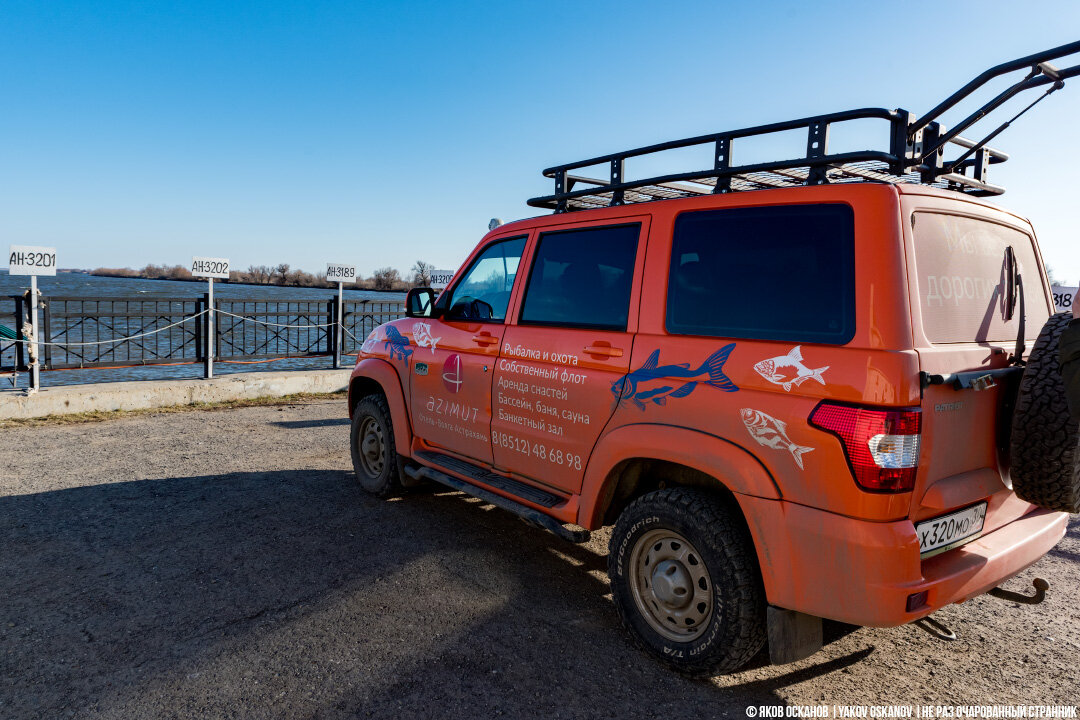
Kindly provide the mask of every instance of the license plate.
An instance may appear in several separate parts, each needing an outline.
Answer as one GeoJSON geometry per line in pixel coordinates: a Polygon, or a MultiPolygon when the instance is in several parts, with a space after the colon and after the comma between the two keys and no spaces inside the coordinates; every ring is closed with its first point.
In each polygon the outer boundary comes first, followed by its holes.
{"type": "Polygon", "coordinates": [[[981,533],[984,525],[987,503],[983,502],[977,505],[952,513],[918,523],[915,527],[920,546],[920,551],[923,556],[940,553],[957,546],[973,538],[981,533]]]}

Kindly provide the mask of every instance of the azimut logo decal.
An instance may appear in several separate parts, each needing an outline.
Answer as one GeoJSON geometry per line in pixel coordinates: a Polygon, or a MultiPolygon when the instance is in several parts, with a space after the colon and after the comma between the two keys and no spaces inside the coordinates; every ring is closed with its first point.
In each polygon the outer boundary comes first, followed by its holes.
{"type": "Polygon", "coordinates": [[[463,385],[462,360],[458,354],[451,354],[444,362],[443,366],[442,379],[445,386],[450,393],[458,393],[463,385]]]}

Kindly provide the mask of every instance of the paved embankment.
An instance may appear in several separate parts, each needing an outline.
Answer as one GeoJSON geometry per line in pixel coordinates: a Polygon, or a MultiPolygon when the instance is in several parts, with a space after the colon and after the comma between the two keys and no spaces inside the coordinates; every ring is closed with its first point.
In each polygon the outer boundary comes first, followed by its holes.
{"type": "Polygon", "coordinates": [[[360,493],[349,470],[344,402],[340,400],[169,414],[148,413],[95,423],[6,428],[0,434],[0,713],[4,719],[80,717],[111,718],[177,717],[296,718],[378,717],[457,718],[519,717],[564,718],[746,717],[746,705],[1076,703],[1080,642],[1080,517],[1054,552],[1007,585],[1020,590],[1040,575],[1053,586],[1044,605],[1028,608],[985,597],[937,613],[961,638],[946,644],[911,626],[886,630],[828,627],[830,642],[820,654],[791,666],[756,665],[740,673],[706,682],[685,680],[632,648],[607,595],[604,532],[586,546],[569,545],[502,512],[455,494],[415,494],[387,503],[360,493]]]}
{"type": "Polygon", "coordinates": [[[44,388],[33,394],[22,392],[0,392],[0,420],[37,418],[57,415],[122,410],[138,410],[204,403],[214,403],[263,397],[279,397],[298,394],[338,392],[346,387],[351,369],[274,372],[260,372],[231,374],[211,379],[185,379],[87,384],[44,388]]]}

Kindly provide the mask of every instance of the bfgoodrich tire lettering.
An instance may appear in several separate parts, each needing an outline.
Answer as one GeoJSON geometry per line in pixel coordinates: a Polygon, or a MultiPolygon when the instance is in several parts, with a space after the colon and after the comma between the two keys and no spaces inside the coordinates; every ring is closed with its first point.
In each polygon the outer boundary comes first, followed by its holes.
{"type": "Polygon", "coordinates": [[[752,541],[741,517],[719,497],[696,489],[675,488],[653,492],[638,499],[622,513],[610,540],[609,573],[614,601],[621,619],[639,646],[679,671],[696,677],[735,671],[753,657],[765,644],[765,598],[752,541]]]}
{"type": "Polygon", "coordinates": [[[1080,511],[1080,451],[1078,447],[1078,423],[1070,415],[1059,363],[1058,350],[1060,336],[1072,318],[1066,312],[1049,317],[1033,347],[1021,382],[1013,419],[1011,442],[1011,476],[1015,492],[1022,499],[1048,509],[1075,513],[1080,511]]]}
{"type": "Polygon", "coordinates": [[[385,398],[381,395],[370,395],[360,400],[354,410],[350,438],[351,455],[355,474],[360,485],[367,492],[378,497],[388,497],[398,494],[401,489],[398,458],[396,451],[390,412],[385,398]]]}

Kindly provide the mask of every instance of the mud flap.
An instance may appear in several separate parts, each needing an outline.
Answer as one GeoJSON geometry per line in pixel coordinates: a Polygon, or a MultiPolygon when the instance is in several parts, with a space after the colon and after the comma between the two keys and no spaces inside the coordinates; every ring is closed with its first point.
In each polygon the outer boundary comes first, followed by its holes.
{"type": "Polygon", "coordinates": [[[823,645],[823,623],[820,617],[780,608],[770,605],[767,609],[767,626],[769,655],[771,664],[786,664],[809,657],[821,649],[823,645]]]}

